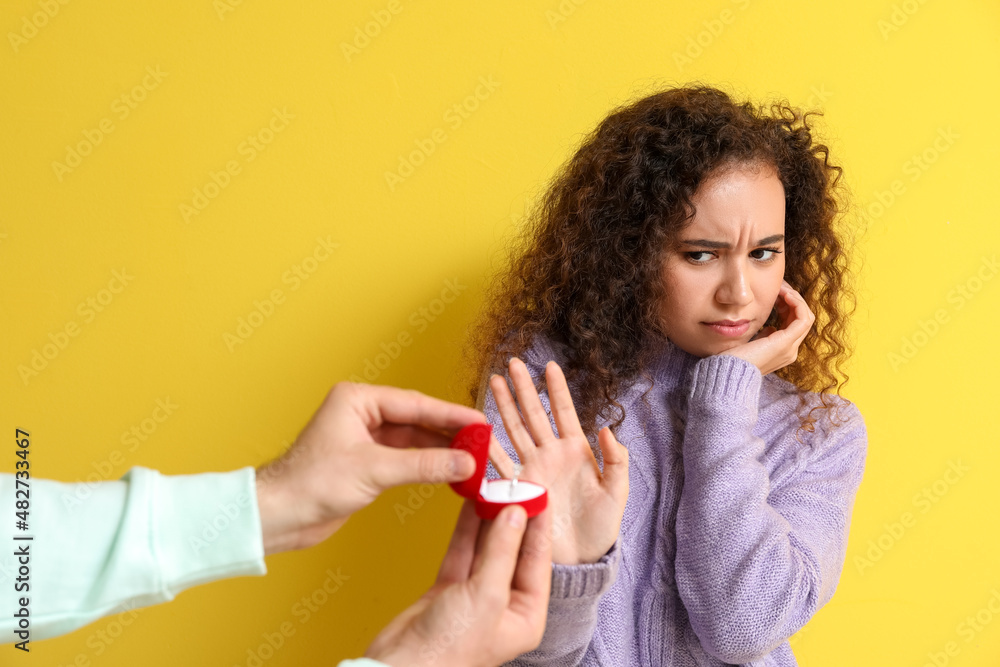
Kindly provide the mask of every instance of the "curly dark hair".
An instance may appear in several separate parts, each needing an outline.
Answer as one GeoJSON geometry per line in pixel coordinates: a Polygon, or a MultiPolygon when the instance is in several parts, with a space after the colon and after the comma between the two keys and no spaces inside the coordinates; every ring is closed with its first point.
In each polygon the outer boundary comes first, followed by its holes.
{"type": "MultiPolygon", "coordinates": [[[[664,259],[695,212],[691,199],[703,180],[734,167],[773,167],[786,191],[785,278],[803,297],[817,318],[801,345],[796,362],[774,372],[800,394],[801,430],[814,431],[813,411],[835,407],[829,390],[840,390],[848,378],[841,368],[849,355],[847,317],[855,311],[856,299],[850,284],[844,232],[837,223],[847,209],[840,167],[829,163],[827,146],[815,143],[807,117],[820,111],[803,112],[782,100],[769,106],[736,101],[718,88],[699,84],[664,90],[615,109],[583,141],[576,153],[563,165],[531,213],[526,230],[511,250],[509,268],[494,276],[483,309],[467,340],[468,389],[475,402],[488,372],[506,373],[505,362],[529,349],[539,334],[564,345],[569,354],[563,364],[584,431],[593,439],[598,417],[612,421],[613,430],[622,424],[626,413],[617,400],[627,381],[649,376],[647,369],[664,341],[659,305],[665,293],[660,274],[664,259]],[[808,391],[820,393],[820,403],[802,415],[808,391]]],[[[773,309],[765,325],[779,326],[777,313],[773,309]]],[[[543,389],[544,377],[535,380],[543,389]]]]}

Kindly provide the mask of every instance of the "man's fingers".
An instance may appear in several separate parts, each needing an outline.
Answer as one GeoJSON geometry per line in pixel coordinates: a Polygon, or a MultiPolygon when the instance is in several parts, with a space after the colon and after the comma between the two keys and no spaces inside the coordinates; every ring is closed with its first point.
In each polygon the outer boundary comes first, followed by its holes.
{"type": "Polygon", "coordinates": [[[447,430],[455,430],[469,424],[487,422],[484,414],[472,408],[432,397],[415,390],[406,390],[394,387],[341,382],[331,392],[331,397],[335,397],[344,386],[343,393],[351,393],[352,405],[362,417],[367,427],[371,430],[384,423],[405,424],[418,424],[426,427],[447,430]]]}
{"type": "Polygon", "coordinates": [[[380,491],[403,484],[456,482],[466,480],[474,474],[476,466],[475,460],[472,455],[464,451],[440,448],[418,449],[399,449],[373,444],[371,454],[374,460],[370,462],[369,472],[371,481],[380,491]]]}
{"type": "MultiPolygon", "coordinates": [[[[523,592],[533,597],[542,596],[547,600],[550,592],[552,552],[552,510],[547,508],[539,514],[529,520],[522,542],[511,589],[523,592]]],[[[541,605],[541,615],[545,615],[547,605],[541,605]]]]}
{"type": "Polygon", "coordinates": [[[436,447],[441,448],[449,448],[453,435],[448,435],[417,425],[406,425],[386,423],[370,431],[373,440],[383,445],[399,448],[415,447],[420,448],[436,447]]]}
{"type": "Polygon", "coordinates": [[[517,563],[518,555],[525,530],[527,517],[524,509],[518,505],[511,505],[505,508],[488,527],[480,548],[480,557],[473,565],[473,570],[470,578],[478,589],[491,589],[497,594],[509,598],[510,587],[517,563]]]}
{"type": "Polygon", "coordinates": [[[475,512],[475,504],[473,500],[466,499],[462,506],[446,553],[438,573],[436,584],[448,584],[467,580],[471,571],[476,542],[481,522],[475,512]]]}

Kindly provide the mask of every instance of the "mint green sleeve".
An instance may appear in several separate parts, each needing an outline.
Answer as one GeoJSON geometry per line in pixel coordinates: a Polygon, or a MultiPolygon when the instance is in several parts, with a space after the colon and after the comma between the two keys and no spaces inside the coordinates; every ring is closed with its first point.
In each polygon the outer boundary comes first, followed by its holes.
{"type": "Polygon", "coordinates": [[[256,499],[255,470],[251,466],[230,472],[167,476],[148,468],[132,467],[120,480],[94,483],[67,483],[31,478],[27,531],[15,527],[15,475],[0,473],[0,644],[23,641],[16,634],[21,598],[27,598],[31,641],[67,633],[112,613],[172,600],[180,591],[207,582],[237,576],[266,574],[260,517],[256,499]],[[31,536],[31,540],[13,539],[31,536]]]}

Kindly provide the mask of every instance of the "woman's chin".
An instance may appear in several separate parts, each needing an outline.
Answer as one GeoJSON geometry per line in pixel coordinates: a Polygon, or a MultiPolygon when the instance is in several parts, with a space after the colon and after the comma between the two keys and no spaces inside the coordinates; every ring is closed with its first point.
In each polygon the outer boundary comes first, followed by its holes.
{"type": "Polygon", "coordinates": [[[675,345],[691,355],[703,358],[723,353],[743,345],[751,340],[756,332],[749,332],[738,338],[725,340],[720,340],[716,337],[712,339],[706,338],[700,338],[696,340],[686,340],[680,343],[670,339],[675,345]]]}
{"type": "Polygon", "coordinates": [[[751,334],[747,334],[736,339],[732,339],[723,341],[713,341],[705,346],[707,348],[711,350],[705,356],[723,353],[741,346],[745,344],[751,340],[753,336],[751,334]]]}

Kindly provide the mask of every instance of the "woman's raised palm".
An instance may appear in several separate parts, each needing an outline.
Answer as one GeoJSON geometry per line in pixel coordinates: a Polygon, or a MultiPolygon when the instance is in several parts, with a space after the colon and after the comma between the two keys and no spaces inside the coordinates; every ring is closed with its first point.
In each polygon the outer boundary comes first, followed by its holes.
{"type": "MultiPolygon", "coordinates": [[[[489,380],[503,423],[521,463],[523,478],[547,487],[549,505],[553,511],[553,562],[570,565],[595,562],[607,553],[618,537],[628,493],[628,452],[607,427],[599,431],[598,438],[604,461],[603,474],[582,429],[562,370],[553,360],[548,363],[545,371],[551,409],[559,437],[554,434],[547,414],[525,364],[520,359],[512,358],[509,367],[521,414],[504,378],[494,374],[489,380]]],[[[509,457],[506,462],[493,461],[499,471],[510,471],[509,457]]],[[[498,445],[493,452],[503,452],[498,445]]]]}

